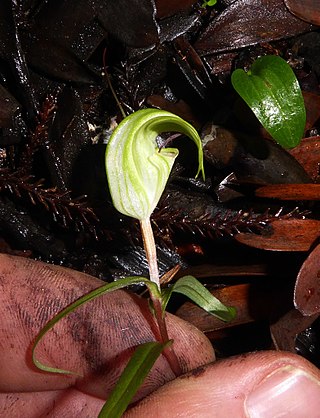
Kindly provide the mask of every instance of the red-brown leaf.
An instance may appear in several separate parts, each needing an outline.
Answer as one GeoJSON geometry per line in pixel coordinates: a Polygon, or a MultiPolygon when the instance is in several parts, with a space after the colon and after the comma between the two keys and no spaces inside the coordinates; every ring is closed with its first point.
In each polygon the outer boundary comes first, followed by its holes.
{"type": "Polygon", "coordinates": [[[176,315],[194,325],[202,331],[206,333],[232,327],[239,325],[261,320],[270,320],[283,314],[288,308],[292,300],[286,284],[282,282],[278,286],[268,280],[263,283],[259,281],[259,285],[247,284],[233,285],[212,291],[212,294],[228,306],[235,306],[237,313],[235,319],[228,323],[224,323],[220,320],[209,314],[191,302],[184,303],[177,311],[176,315]]]}
{"type": "Polygon", "coordinates": [[[255,193],[257,197],[271,198],[275,198],[283,200],[320,200],[320,184],[277,184],[275,185],[271,185],[263,186],[257,189],[255,193]]]}
{"type": "Polygon", "coordinates": [[[319,0],[284,0],[285,5],[287,6],[291,13],[300,18],[308,22],[316,25],[320,25],[320,4],[319,0]]]}
{"type": "Polygon", "coordinates": [[[320,312],[320,245],[317,245],[304,262],[298,274],[295,286],[294,297],[294,302],[297,309],[305,316],[309,316],[320,312]]]}
{"type": "Polygon", "coordinates": [[[320,235],[320,221],[312,220],[293,219],[291,220],[280,220],[272,222],[273,231],[269,236],[262,235],[258,235],[251,233],[242,233],[235,235],[235,239],[239,242],[257,248],[274,251],[309,251],[313,243],[320,235]]]}
{"type": "Polygon", "coordinates": [[[289,151],[291,155],[295,157],[298,162],[302,165],[304,169],[312,179],[316,182],[320,181],[319,171],[320,153],[320,136],[315,136],[313,137],[306,138],[301,141],[300,145],[296,147],[289,151]]]}

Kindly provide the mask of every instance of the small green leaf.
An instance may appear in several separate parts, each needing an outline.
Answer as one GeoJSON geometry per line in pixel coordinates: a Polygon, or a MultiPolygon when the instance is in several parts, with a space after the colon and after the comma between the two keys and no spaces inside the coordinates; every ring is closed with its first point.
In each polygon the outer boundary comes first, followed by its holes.
{"type": "Polygon", "coordinates": [[[247,73],[243,69],[238,69],[233,72],[231,78],[233,86],[237,92],[252,110],[261,123],[274,139],[278,143],[285,148],[291,148],[297,146],[300,142],[303,136],[306,122],[306,113],[302,93],[297,79],[293,71],[287,62],[279,56],[270,55],[258,58],[247,73]]]}
{"type": "Polygon", "coordinates": [[[120,418],[124,412],[157,359],[165,348],[171,344],[171,340],[164,344],[157,342],[151,342],[140,345],[136,350],[129,361],[107,401],[101,410],[98,418],[120,418]]]}
{"type": "Polygon", "coordinates": [[[109,187],[114,206],[121,213],[139,220],[147,219],[151,214],[156,206],[163,192],[175,159],[178,154],[178,150],[173,148],[165,148],[159,149],[156,142],[156,137],[163,132],[180,132],[190,137],[198,147],[198,156],[199,164],[197,176],[201,171],[204,177],[202,145],[199,135],[194,127],[176,115],[165,111],[154,109],[143,109],[133,113],[121,121],[121,122],[112,134],[106,149],[105,163],[109,187]]]}
{"type": "Polygon", "coordinates": [[[165,291],[163,291],[163,309],[165,309],[168,302],[172,293],[173,292],[180,293],[186,296],[203,309],[210,314],[215,316],[220,319],[224,321],[230,321],[236,317],[236,311],[234,307],[227,307],[211,294],[197,279],[192,276],[184,276],[178,280],[175,284],[165,291]]]}
{"type": "Polygon", "coordinates": [[[160,297],[159,291],[157,285],[146,278],[137,276],[139,277],[127,277],[105,285],[98,288],[81,297],[61,311],[44,326],[36,338],[32,350],[32,356],[33,362],[37,368],[47,372],[63,374],[71,374],[78,375],[75,372],[47,366],[40,362],[36,357],[36,349],[39,343],[50,329],[60,320],[70,313],[74,311],[82,305],[104,294],[135,284],[144,283],[155,297],[160,297]]]}
{"type": "Polygon", "coordinates": [[[202,3],[201,7],[206,8],[204,7],[210,6],[210,7],[214,6],[217,2],[217,0],[206,0],[202,3]]]}

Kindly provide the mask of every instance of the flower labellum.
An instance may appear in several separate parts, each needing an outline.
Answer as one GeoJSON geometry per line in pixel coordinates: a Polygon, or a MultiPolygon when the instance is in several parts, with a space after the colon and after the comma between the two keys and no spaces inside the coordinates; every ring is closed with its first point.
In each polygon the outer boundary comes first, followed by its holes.
{"type": "Polygon", "coordinates": [[[176,157],[178,156],[178,150],[174,148],[158,148],[156,138],[161,132],[178,132],[188,136],[197,144],[199,165],[197,175],[201,172],[204,178],[203,159],[201,141],[198,133],[194,127],[180,117],[169,112],[155,109],[143,109],[133,113],[121,121],[113,133],[107,145],[105,158],[106,170],[110,192],[115,208],[123,214],[141,220],[149,218],[156,206],[164,190],[176,157]]]}

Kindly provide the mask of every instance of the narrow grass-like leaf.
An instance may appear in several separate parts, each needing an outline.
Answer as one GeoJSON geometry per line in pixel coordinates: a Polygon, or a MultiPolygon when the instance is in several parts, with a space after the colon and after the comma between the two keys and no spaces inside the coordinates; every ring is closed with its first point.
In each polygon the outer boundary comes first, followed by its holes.
{"type": "Polygon", "coordinates": [[[36,357],[36,349],[39,343],[44,337],[49,330],[53,328],[56,323],[67,315],[72,312],[85,303],[105,294],[134,284],[144,283],[148,288],[156,297],[160,298],[158,287],[148,279],[143,277],[126,277],[100,287],[81,297],[61,311],[44,326],[36,338],[32,350],[32,359],[35,366],[44,371],[48,372],[64,374],[73,374],[78,375],[75,372],[52,367],[42,364],[36,357]]]}
{"type": "Polygon", "coordinates": [[[223,321],[230,321],[236,317],[236,311],[234,307],[227,307],[222,303],[207,290],[197,279],[192,276],[184,276],[178,280],[175,284],[164,292],[163,293],[163,309],[165,309],[168,302],[172,293],[174,292],[182,294],[187,297],[195,303],[200,307],[210,314],[215,316],[223,321]]]}
{"type": "Polygon", "coordinates": [[[106,149],[105,164],[109,187],[114,206],[119,212],[142,221],[151,215],[159,200],[166,184],[175,159],[178,154],[178,150],[174,148],[157,148],[156,137],[163,132],[180,132],[191,138],[198,147],[198,156],[199,164],[197,176],[201,171],[204,177],[202,144],[199,135],[195,128],[181,118],[169,112],[155,109],[143,109],[133,113],[121,121],[112,134],[106,149]]]}
{"type": "Polygon", "coordinates": [[[171,341],[164,344],[157,342],[149,342],[138,346],[128,363],[108,399],[101,411],[98,418],[120,418],[124,412],[157,359],[165,348],[171,344],[171,341]]]}
{"type": "Polygon", "coordinates": [[[233,72],[231,79],[233,86],[237,92],[252,110],[261,123],[274,139],[278,143],[285,148],[292,148],[298,145],[303,137],[306,121],[306,114],[303,96],[297,79],[293,71],[287,62],[279,56],[270,55],[258,58],[247,73],[243,69],[238,69],[233,72]]]}

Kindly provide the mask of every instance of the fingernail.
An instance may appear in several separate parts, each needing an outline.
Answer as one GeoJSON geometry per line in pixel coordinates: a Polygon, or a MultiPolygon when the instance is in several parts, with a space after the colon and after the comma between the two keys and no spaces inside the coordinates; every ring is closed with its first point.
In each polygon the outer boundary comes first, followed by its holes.
{"type": "Polygon", "coordinates": [[[253,418],[275,418],[279,417],[284,418],[320,418],[320,382],[306,371],[290,366],[285,366],[275,371],[266,377],[248,396],[245,402],[245,409],[248,417],[253,418]]]}

